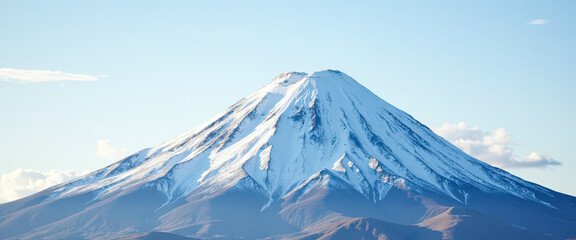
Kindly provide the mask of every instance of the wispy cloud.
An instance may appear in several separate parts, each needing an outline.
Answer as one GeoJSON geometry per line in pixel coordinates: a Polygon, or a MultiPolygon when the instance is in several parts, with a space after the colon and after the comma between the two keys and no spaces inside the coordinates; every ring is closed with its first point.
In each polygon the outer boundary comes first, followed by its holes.
{"type": "Polygon", "coordinates": [[[63,182],[86,174],[88,172],[79,173],[69,170],[57,171],[59,170],[52,170],[45,172],[28,169],[19,169],[0,176],[0,203],[3,202],[15,200],[29,195],[63,182]]]}
{"type": "Polygon", "coordinates": [[[102,158],[109,159],[117,159],[125,156],[127,151],[123,148],[119,148],[113,147],[108,139],[102,139],[104,140],[99,140],[97,144],[98,150],[97,155],[102,158]]]}
{"type": "Polygon", "coordinates": [[[546,24],[550,22],[548,19],[534,19],[530,21],[529,20],[528,24],[535,25],[539,25],[546,24]]]}
{"type": "Polygon", "coordinates": [[[542,168],[551,165],[560,165],[561,163],[553,159],[549,156],[533,152],[523,159],[516,158],[513,153],[511,137],[504,128],[497,129],[492,132],[485,133],[476,127],[468,127],[465,123],[453,124],[444,123],[441,127],[433,129],[435,132],[469,155],[495,166],[505,168],[524,168],[537,167],[542,168]]]}
{"type": "MultiPolygon", "coordinates": [[[[62,81],[95,81],[99,79],[99,77],[88,75],[81,74],[65,73],[60,71],[38,70],[30,70],[7,68],[0,68],[0,78],[3,78],[5,80],[15,80],[20,82],[29,83],[49,82],[62,81]]],[[[105,77],[107,75],[101,75],[100,77],[105,77]]]]}

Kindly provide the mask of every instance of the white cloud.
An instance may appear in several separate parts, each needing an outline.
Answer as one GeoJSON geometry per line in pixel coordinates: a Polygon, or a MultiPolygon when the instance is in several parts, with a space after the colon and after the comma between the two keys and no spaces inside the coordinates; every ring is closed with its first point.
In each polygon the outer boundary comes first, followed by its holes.
{"type": "Polygon", "coordinates": [[[510,145],[512,144],[510,136],[504,128],[497,129],[490,133],[485,133],[476,127],[468,127],[465,123],[453,124],[444,123],[441,127],[432,130],[469,155],[495,166],[505,168],[545,167],[549,165],[558,165],[561,163],[548,156],[533,152],[522,160],[516,158],[513,154],[513,150],[510,145]]]}
{"type": "Polygon", "coordinates": [[[102,158],[109,159],[115,159],[123,157],[126,155],[126,150],[123,148],[117,148],[113,147],[110,143],[110,140],[106,139],[102,139],[104,140],[99,140],[97,144],[98,150],[97,155],[102,158]]]}
{"type": "Polygon", "coordinates": [[[52,170],[45,172],[27,169],[18,169],[14,171],[0,176],[0,203],[2,202],[15,200],[29,195],[66,181],[86,174],[88,172],[79,173],[69,170],[60,171],[56,170],[52,170]]]}
{"type": "Polygon", "coordinates": [[[550,22],[548,19],[534,19],[529,22],[528,23],[528,24],[535,25],[539,25],[546,24],[550,22]]]}
{"type": "MultiPolygon", "coordinates": [[[[59,71],[35,70],[29,70],[6,68],[0,68],[0,78],[7,80],[14,80],[26,83],[52,82],[57,81],[94,81],[98,80],[98,77],[89,75],[79,74],[66,73],[59,71]]],[[[99,77],[106,76],[108,75],[102,75],[99,77]]]]}

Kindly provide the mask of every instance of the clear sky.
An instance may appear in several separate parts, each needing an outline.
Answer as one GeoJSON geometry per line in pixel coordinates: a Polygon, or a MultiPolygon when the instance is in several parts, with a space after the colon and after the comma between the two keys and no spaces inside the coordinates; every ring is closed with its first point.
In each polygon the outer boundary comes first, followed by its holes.
{"type": "Polygon", "coordinates": [[[337,69],[346,73],[384,99],[435,130],[459,131],[486,159],[503,162],[539,161],[544,164],[500,164],[507,170],[525,179],[576,196],[576,159],[572,147],[576,146],[576,13],[576,0],[463,1],[134,1],[39,1],[16,1],[0,0],[0,175],[0,192],[12,192],[14,196],[82,172],[95,170],[143,148],[157,145],[195,127],[262,86],[283,71],[311,72],[326,69],[337,69]]]}

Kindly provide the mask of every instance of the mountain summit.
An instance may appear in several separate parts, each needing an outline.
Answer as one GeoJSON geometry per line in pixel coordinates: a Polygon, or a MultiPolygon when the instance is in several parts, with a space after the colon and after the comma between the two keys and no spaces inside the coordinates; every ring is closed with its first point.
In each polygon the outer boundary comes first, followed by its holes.
{"type": "Polygon", "coordinates": [[[529,182],[468,156],[407,114],[384,101],[344,73],[332,69],[311,73],[289,72],[283,73],[254,93],[242,99],[222,113],[193,130],[156,147],[142,150],[105,168],[78,179],[58,185],[26,198],[0,205],[0,238],[27,239],[49,238],[102,239],[118,238],[151,232],[165,232],[190,237],[212,239],[382,239],[557,239],[576,238],[576,199],[529,182]]]}

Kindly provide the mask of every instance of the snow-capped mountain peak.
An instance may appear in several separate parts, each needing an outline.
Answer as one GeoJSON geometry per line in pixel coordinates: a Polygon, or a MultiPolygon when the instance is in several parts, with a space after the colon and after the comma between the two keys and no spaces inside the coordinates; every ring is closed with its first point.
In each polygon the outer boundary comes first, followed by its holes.
{"type": "Polygon", "coordinates": [[[64,196],[90,191],[98,191],[103,195],[144,185],[153,185],[164,190],[171,201],[199,187],[206,190],[233,187],[247,177],[272,199],[276,200],[307,183],[322,171],[326,171],[350,185],[368,199],[382,199],[391,187],[399,185],[420,191],[431,191],[443,194],[462,202],[467,201],[468,193],[461,190],[463,186],[471,186],[489,192],[502,192],[537,201],[532,192],[536,186],[524,182],[509,174],[470,157],[448,143],[407,114],[387,103],[344,73],[333,70],[325,70],[309,74],[297,72],[282,73],[267,85],[232,106],[221,114],[196,129],[154,148],[144,150],[83,179],[60,186],[54,197],[64,196]]]}

